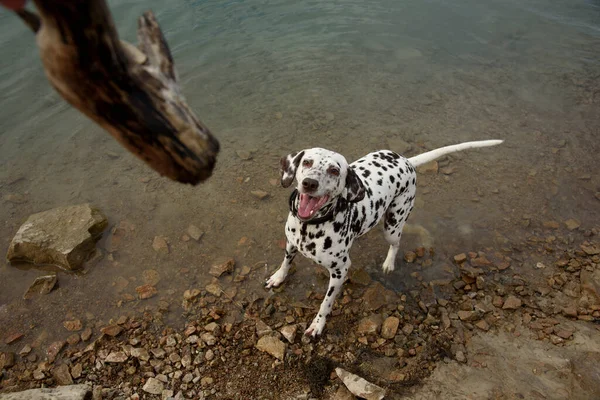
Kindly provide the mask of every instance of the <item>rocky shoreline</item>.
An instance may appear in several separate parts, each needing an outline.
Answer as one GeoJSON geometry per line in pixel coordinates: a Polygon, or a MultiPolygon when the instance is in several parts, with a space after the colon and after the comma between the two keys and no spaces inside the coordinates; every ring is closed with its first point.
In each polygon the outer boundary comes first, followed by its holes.
{"type": "MultiPolygon", "coordinates": [[[[205,287],[187,289],[180,300],[147,308],[145,314],[132,317],[124,315],[108,324],[99,326],[74,319],[62,322],[69,335],[39,352],[35,343],[25,343],[18,337],[2,338],[11,350],[0,353],[0,393],[60,385],[87,384],[93,391],[93,399],[266,399],[355,399],[335,370],[353,373],[386,391],[385,398],[434,398],[417,395],[439,367],[493,369],[481,356],[471,351],[471,344],[478,337],[491,339],[498,334],[566,349],[575,348],[580,332],[600,338],[600,244],[594,240],[599,231],[590,230],[578,245],[556,239],[549,226],[550,231],[530,236],[521,248],[460,253],[448,260],[445,267],[454,278],[428,281],[422,275],[436,260],[433,249],[420,248],[405,252],[404,259],[421,285],[406,293],[395,293],[374,280],[363,269],[354,270],[344,288],[323,336],[315,341],[301,335],[323,296],[319,291],[306,293],[305,299],[291,303],[280,295],[284,288],[236,299],[236,291],[223,291],[219,279],[230,273],[237,284],[247,279],[261,279],[260,274],[247,267],[236,268],[231,260],[210,270],[215,280],[205,287]],[[170,327],[163,322],[164,315],[179,306],[188,321],[183,330],[170,327]],[[541,255],[554,261],[533,263],[531,255],[541,255]]],[[[591,372],[574,378],[569,399],[600,394],[600,380],[591,372]]],[[[600,346],[597,340],[588,351],[590,360],[599,360],[600,346]]],[[[552,387],[540,398],[553,398],[552,387]]],[[[531,393],[521,393],[517,386],[515,392],[531,399],[531,393]]]]}

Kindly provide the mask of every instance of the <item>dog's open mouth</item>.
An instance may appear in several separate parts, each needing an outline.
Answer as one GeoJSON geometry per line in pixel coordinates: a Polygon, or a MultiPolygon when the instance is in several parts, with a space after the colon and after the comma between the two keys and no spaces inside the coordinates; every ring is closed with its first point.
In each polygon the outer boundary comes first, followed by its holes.
{"type": "Polygon", "coordinates": [[[326,203],[329,198],[328,194],[321,197],[314,197],[307,194],[301,193],[299,196],[299,203],[297,213],[298,217],[305,220],[311,219],[326,203]]]}

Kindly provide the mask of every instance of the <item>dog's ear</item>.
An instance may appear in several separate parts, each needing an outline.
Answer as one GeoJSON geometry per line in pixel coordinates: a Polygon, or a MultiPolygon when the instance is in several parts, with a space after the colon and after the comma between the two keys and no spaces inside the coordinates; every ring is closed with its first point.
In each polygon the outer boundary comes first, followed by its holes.
{"type": "Polygon", "coordinates": [[[346,179],[347,200],[351,202],[357,202],[363,199],[365,195],[365,187],[359,177],[356,173],[353,168],[349,167],[346,179]]]}
{"type": "Polygon", "coordinates": [[[281,182],[282,187],[286,188],[291,185],[295,177],[296,171],[299,165],[300,161],[304,155],[304,151],[298,152],[300,153],[295,152],[281,158],[280,162],[281,182]]]}

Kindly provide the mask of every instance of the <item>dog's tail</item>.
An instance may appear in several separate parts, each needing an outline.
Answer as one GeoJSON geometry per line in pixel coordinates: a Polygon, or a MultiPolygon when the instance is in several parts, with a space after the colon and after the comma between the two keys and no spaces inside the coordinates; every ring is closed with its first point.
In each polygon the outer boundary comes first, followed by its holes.
{"type": "Polygon", "coordinates": [[[412,157],[408,159],[414,167],[417,167],[427,163],[445,155],[464,150],[475,148],[494,146],[502,143],[504,140],[484,140],[482,141],[474,141],[453,145],[443,147],[412,157]]]}

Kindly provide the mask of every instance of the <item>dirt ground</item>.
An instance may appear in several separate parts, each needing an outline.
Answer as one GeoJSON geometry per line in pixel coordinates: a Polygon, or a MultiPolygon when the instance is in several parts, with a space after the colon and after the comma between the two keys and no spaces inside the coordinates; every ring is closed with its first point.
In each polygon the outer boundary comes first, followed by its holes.
{"type": "MultiPolygon", "coordinates": [[[[596,239],[598,228],[578,233],[579,240],[561,242],[559,233],[566,229],[549,227],[522,243],[532,252],[545,255],[546,260],[531,264],[531,257],[511,250],[461,253],[448,260],[435,255],[434,249],[417,248],[404,254],[405,264],[419,284],[407,294],[398,294],[377,281],[361,268],[352,272],[323,336],[315,341],[301,335],[322,299],[326,278],[315,265],[305,265],[306,272],[319,275],[319,285],[300,296],[288,292],[289,283],[274,291],[253,292],[243,297],[231,288],[264,275],[260,266],[232,266],[234,262],[212,270],[215,279],[207,286],[189,289],[179,299],[146,306],[143,315],[124,315],[105,324],[98,321],[74,319],[63,323],[70,335],[43,349],[34,341],[17,339],[8,345],[0,358],[2,393],[56,384],[89,383],[97,399],[177,398],[252,399],[353,399],[334,372],[335,366],[344,368],[386,389],[388,399],[591,399],[600,396],[600,376],[596,367],[600,357],[600,244],[596,239]],[[431,280],[423,278],[429,269],[442,262],[452,278],[431,280]],[[180,313],[186,321],[184,328],[172,328],[166,321],[171,313],[180,313]],[[525,265],[532,269],[517,274],[516,269],[525,265]],[[263,347],[264,338],[271,338],[271,346],[263,347]]],[[[303,275],[298,269],[291,277],[292,282],[303,275]]]]}

